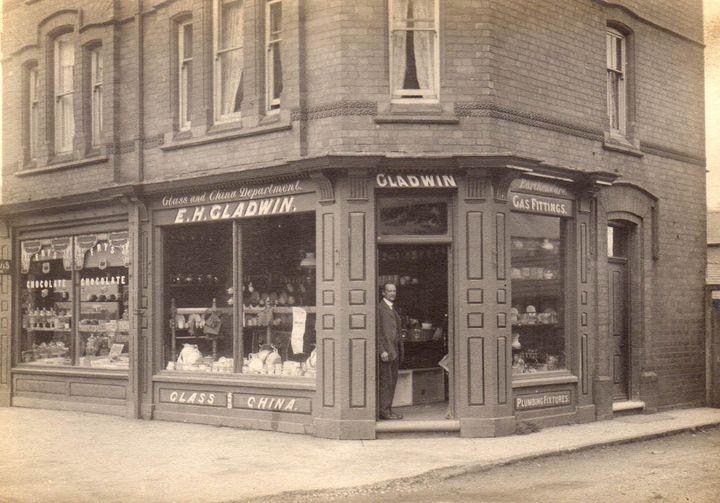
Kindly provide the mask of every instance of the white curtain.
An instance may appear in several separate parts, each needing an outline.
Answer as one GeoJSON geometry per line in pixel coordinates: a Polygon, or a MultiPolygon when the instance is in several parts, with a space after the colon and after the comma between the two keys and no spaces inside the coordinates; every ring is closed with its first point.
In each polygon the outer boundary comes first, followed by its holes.
{"type": "Polygon", "coordinates": [[[239,112],[242,98],[243,52],[243,10],[241,2],[233,2],[221,6],[220,49],[232,49],[220,54],[221,102],[221,116],[239,112]]]}
{"type": "Polygon", "coordinates": [[[414,10],[415,26],[422,29],[414,32],[415,64],[416,62],[417,78],[420,89],[434,90],[434,60],[435,26],[434,19],[435,13],[434,4],[435,0],[414,0],[413,3],[414,10]],[[423,28],[429,28],[432,30],[427,31],[423,28]]]}
{"type": "Polygon", "coordinates": [[[406,58],[407,42],[407,33],[404,29],[407,25],[408,2],[412,0],[392,0],[391,22],[392,36],[392,56],[391,83],[393,93],[404,88],[404,80],[407,64],[406,58]]]}

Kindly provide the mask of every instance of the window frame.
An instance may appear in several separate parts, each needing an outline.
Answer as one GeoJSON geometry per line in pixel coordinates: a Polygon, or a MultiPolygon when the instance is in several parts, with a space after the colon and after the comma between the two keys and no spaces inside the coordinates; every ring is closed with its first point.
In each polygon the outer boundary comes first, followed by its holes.
{"type": "Polygon", "coordinates": [[[38,155],[39,139],[39,111],[40,107],[39,96],[39,64],[35,61],[27,64],[26,69],[26,78],[25,82],[27,95],[25,106],[25,112],[27,117],[26,134],[25,142],[27,149],[27,161],[35,161],[38,155]]]}
{"type": "Polygon", "coordinates": [[[627,118],[628,114],[627,105],[628,101],[627,76],[627,61],[628,57],[627,44],[627,37],[621,32],[611,27],[606,27],[606,74],[607,112],[610,133],[624,137],[627,133],[627,118]],[[617,58],[618,51],[621,60],[618,64],[617,58]],[[617,101],[614,97],[615,92],[617,93],[617,101]],[[617,80],[611,79],[614,74],[617,80]]]}
{"type": "MultiPolygon", "coordinates": [[[[240,111],[222,114],[222,74],[221,55],[237,50],[243,53],[244,49],[244,12],[245,6],[243,0],[212,0],[212,21],[213,81],[213,116],[216,123],[227,122],[240,119],[241,115],[240,111]],[[234,1],[237,1],[242,12],[240,30],[240,45],[231,47],[220,48],[220,31],[222,23],[222,4],[226,2],[230,3],[234,1]]],[[[244,53],[242,68],[244,71],[244,53]]],[[[242,70],[241,72],[241,86],[242,84],[242,70]]]]}
{"type": "MultiPolygon", "coordinates": [[[[274,71],[274,61],[273,54],[275,50],[280,52],[279,58],[282,66],[282,0],[267,0],[265,4],[265,109],[266,113],[277,113],[281,105],[281,97],[274,98],[273,96],[277,77],[274,71]],[[280,16],[279,31],[275,32],[272,31],[272,5],[280,5],[280,16]]],[[[282,72],[280,75],[280,95],[282,92],[282,72]]]]}
{"type": "Polygon", "coordinates": [[[185,131],[190,130],[191,124],[192,75],[193,43],[194,36],[192,19],[185,19],[177,24],[177,97],[178,131],[185,131]],[[185,33],[188,28],[190,31],[190,56],[186,57],[185,33]]]}
{"type": "Polygon", "coordinates": [[[54,133],[53,142],[54,154],[67,154],[73,151],[73,144],[76,131],[74,113],[75,101],[74,97],[75,91],[75,49],[74,32],[67,32],[57,35],[53,40],[53,129],[54,133]],[[63,61],[61,61],[61,44],[67,43],[71,50],[67,53],[72,55],[72,76],[71,80],[72,84],[71,89],[67,90],[62,88],[61,67],[63,61]],[[61,112],[61,107],[69,100],[72,120],[69,125],[72,131],[66,131],[63,122],[64,116],[61,112]],[[67,138],[67,143],[63,142],[67,138]]]}
{"type": "Polygon", "coordinates": [[[89,49],[90,56],[89,60],[90,64],[90,107],[91,129],[91,142],[92,146],[96,146],[100,144],[103,134],[103,94],[104,64],[101,44],[89,49]],[[100,70],[98,73],[98,66],[100,70]]]}
{"type": "Polygon", "coordinates": [[[393,12],[394,2],[402,0],[388,0],[388,53],[389,69],[388,73],[391,98],[392,102],[397,103],[430,102],[434,103],[439,101],[440,97],[440,24],[439,20],[440,16],[440,2],[437,0],[433,0],[434,20],[434,25],[432,29],[398,28],[394,27],[393,12]],[[433,89],[394,89],[393,82],[394,80],[393,75],[395,71],[395,63],[393,55],[393,36],[396,31],[430,31],[434,32],[433,63],[432,67],[433,73],[433,89]],[[421,93],[423,96],[418,97],[421,93]]]}

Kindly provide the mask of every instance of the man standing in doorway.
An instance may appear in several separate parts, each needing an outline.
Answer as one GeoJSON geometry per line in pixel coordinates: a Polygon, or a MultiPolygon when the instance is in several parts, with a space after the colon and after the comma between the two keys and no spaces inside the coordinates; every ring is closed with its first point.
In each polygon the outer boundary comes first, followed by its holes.
{"type": "Polygon", "coordinates": [[[379,419],[402,419],[402,415],[392,412],[392,406],[398,374],[400,355],[401,323],[401,318],[394,307],[397,291],[396,285],[391,283],[383,284],[382,299],[378,304],[377,323],[377,343],[379,359],[379,419]]]}

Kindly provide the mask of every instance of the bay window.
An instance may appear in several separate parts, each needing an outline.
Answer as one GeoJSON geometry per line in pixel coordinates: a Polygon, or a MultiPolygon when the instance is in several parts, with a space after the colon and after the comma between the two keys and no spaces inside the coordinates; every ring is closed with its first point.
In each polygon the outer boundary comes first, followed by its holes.
{"type": "Polygon", "coordinates": [[[216,120],[225,120],[239,117],[243,96],[243,26],[244,20],[242,0],[214,0],[213,33],[214,73],[214,103],[216,120]]]}
{"type": "Polygon", "coordinates": [[[438,0],[390,0],[390,76],[392,97],[400,99],[420,98],[433,99],[438,98],[438,62],[439,58],[438,15],[438,0]]]}

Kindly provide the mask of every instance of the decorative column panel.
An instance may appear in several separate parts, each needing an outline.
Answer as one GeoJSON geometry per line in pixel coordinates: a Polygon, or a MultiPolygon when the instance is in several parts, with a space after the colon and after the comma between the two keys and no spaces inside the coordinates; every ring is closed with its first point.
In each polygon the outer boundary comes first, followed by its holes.
{"type": "Polygon", "coordinates": [[[127,416],[132,418],[151,417],[151,378],[152,366],[149,358],[148,335],[148,292],[150,263],[148,243],[148,220],[146,207],[142,201],[133,198],[125,202],[128,206],[128,233],[130,249],[129,278],[129,307],[132,314],[129,344],[130,362],[127,416]]]}
{"type": "MultiPolygon", "coordinates": [[[[12,274],[15,274],[14,268],[4,269],[0,273],[0,406],[9,406],[11,402],[11,387],[10,370],[12,362],[12,325],[11,321],[12,315],[11,309],[12,301],[12,274]]],[[[12,258],[12,244],[10,232],[5,222],[0,221],[0,265],[9,265],[12,258]]]]}
{"type": "Polygon", "coordinates": [[[595,318],[594,314],[595,270],[598,254],[596,245],[592,245],[593,241],[591,234],[594,234],[591,219],[591,212],[593,199],[587,194],[579,194],[575,222],[575,252],[577,273],[575,307],[577,314],[576,318],[575,361],[579,379],[577,395],[577,422],[587,422],[595,420],[595,406],[593,402],[592,385],[594,373],[592,362],[594,358],[595,318]]]}
{"type": "Polygon", "coordinates": [[[365,170],[349,170],[347,176],[339,176],[336,182],[334,201],[322,203],[317,213],[319,259],[318,276],[318,327],[317,332],[319,364],[314,416],[314,434],[321,437],[351,439],[366,439],[375,437],[375,314],[375,276],[374,209],[372,192],[369,188],[365,170]]]}
{"type": "Polygon", "coordinates": [[[456,414],[461,423],[461,436],[470,437],[497,436],[514,433],[515,421],[512,411],[510,309],[509,274],[510,258],[509,249],[509,206],[506,201],[509,181],[480,169],[470,169],[464,183],[459,187],[456,249],[457,265],[456,290],[457,306],[454,365],[456,414]]]}

